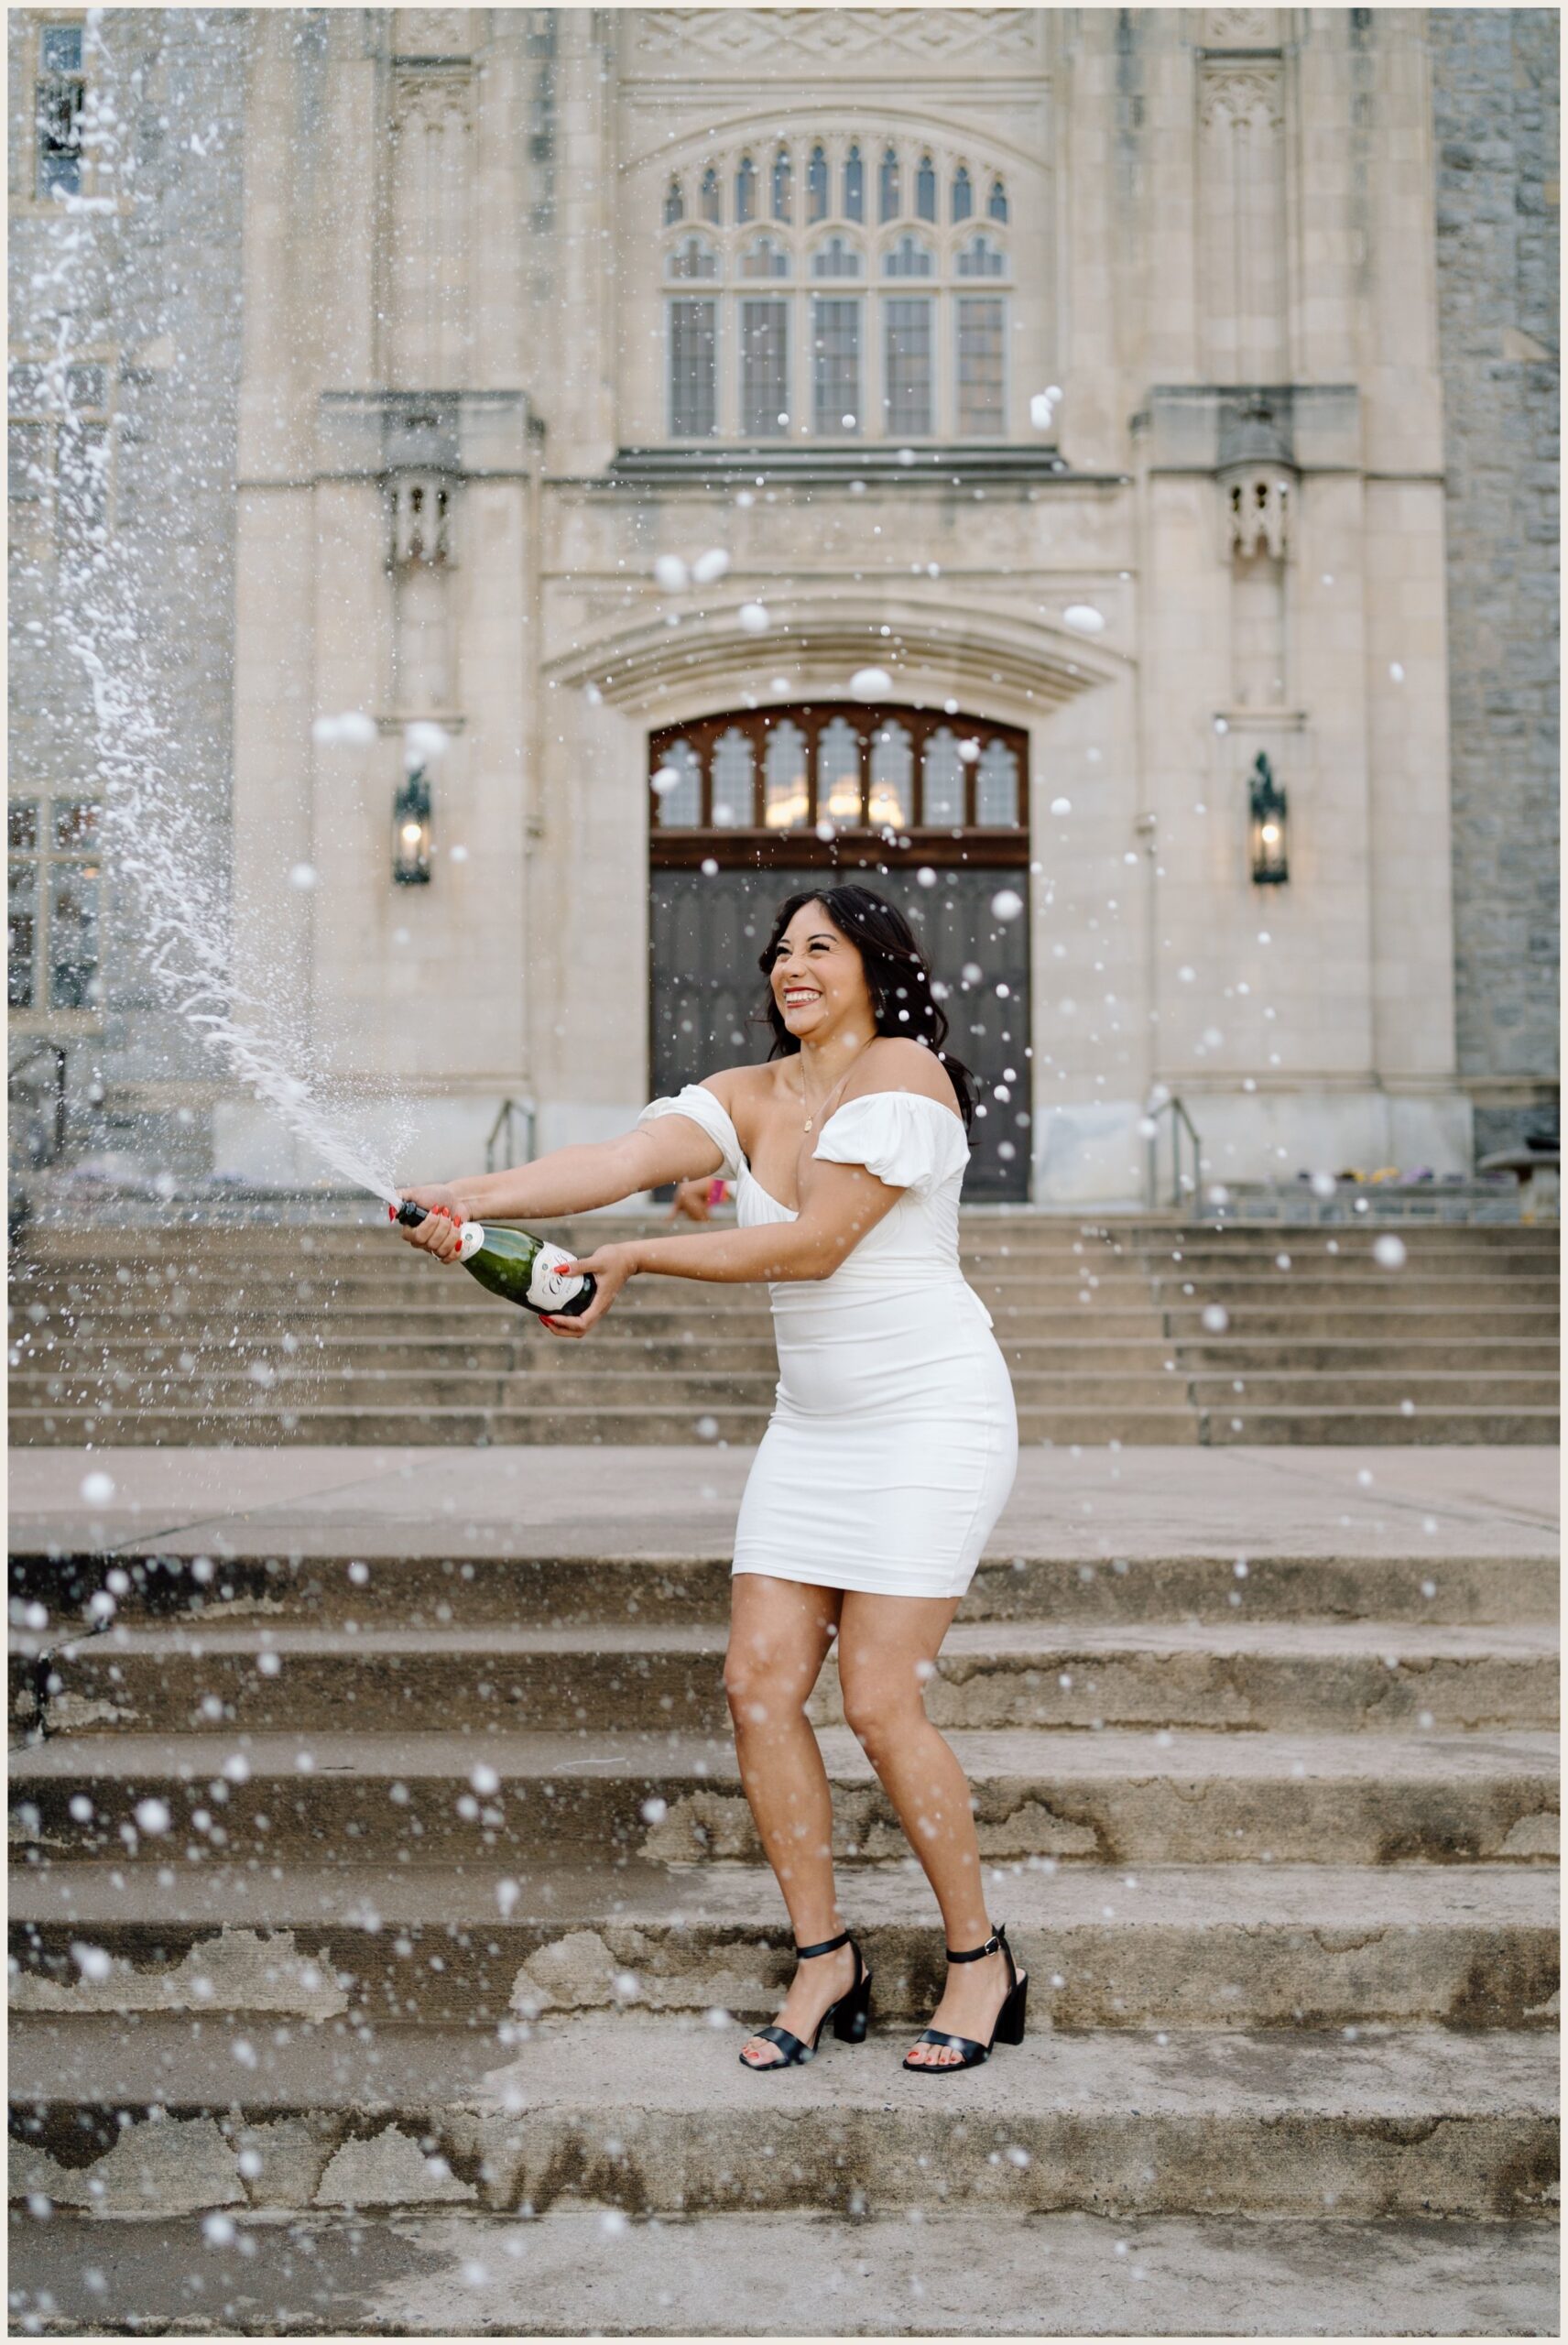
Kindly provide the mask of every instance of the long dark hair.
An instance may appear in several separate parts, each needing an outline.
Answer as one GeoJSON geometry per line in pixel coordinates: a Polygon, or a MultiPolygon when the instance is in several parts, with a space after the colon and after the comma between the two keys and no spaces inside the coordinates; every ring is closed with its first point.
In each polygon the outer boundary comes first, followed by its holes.
{"type": "MultiPolygon", "coordinates": [[[[953,1081],[967,1132],[972,1130],[978,1087],[970,1068],[943,1048],[950,1021],[932,991],[930,968],[904,914],[886,898],[857,883],[846,882],[792,894],[779,906],[768,940],[757,961],[764,976],[769,980],[782,935],[798,911],[812,902],[821,902],[834,926],[860,953],[878,1034],[916,1039],[933,1050],[953,1081]]],[[[798,1053],[801,1045],[785,1023],[769,983],[764,1002],[753,1018],[772,1029],[769,1061],[798,1053]]]]}

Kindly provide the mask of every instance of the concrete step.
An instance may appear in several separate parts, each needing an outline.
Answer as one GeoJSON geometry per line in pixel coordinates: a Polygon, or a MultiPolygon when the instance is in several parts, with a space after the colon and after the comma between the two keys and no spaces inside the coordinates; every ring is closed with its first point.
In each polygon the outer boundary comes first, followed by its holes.
{"type": "MultiPolygon", "coordinates": [[[[124,1627],[56,1644],[25,1630],[11,1635],[11,1720],[58,1735],[184,1732],[219,1725],[249,1733],[322,1730],[353,1721],[367,1732],[438,1731],[458,1718],[475,1729],[572,1730],[580,1724],[723,1734],[730,1723],[722,1674],[728,1633],[717,1624],[577,1628],[356,1624],[355,1628],[219,1622],[210,1627],[124,1627]]],[[[1558,1639],[1550,1626],[1475,1627],[1229,1622],[1078,1630],[1067,1637],[1051,1623],[954,1622],[924,1689],[926,1713],[942,1729],[1164,1728],[1386,1734],[1555,1726],[1558,1716],[1558,1639]]],[[[836,1649],[830,1652],[807,1708],[813,1725],[844,1725],[836,1649]]]]}
{"type": "Polygon", "coordinates": [[[1245,1336],[1206,1334],[1201,1338],[1165,1339],[1160,1347],[1188,1375],[1280,1371],[1376,1374],[1401,1369],[1424,1375],[1465,1371],[1540,1374],[1553,1371],[1558,1358],[1558,1346],[1545,1337],[1446,1338],[1440,1336],[1389,1339],[1367,1336],[1254,1340],[1245,1336]]]}
{"type": "MultiPolygon", "coordinates": [[[[89,1625],[93,1597],[107,1597],[125,1623],[171,1619],[219,1628],[237,1621],[396,1624],[413,1629],[539,1620],[564,1629],[613,1624],[727,1621],[732,1590],[729,1555],[519,1554],[510,1538],[456,1555],[423,1532],[410,1551],[398,1526],[378,1540],[371,1524],[328,1525],[313,1533],[296,1522],[273,1531],[230,1527],[220,1543],[211,1524],[168,1535],[159,1552],[54,1556],[16,1548],[9,1563],[13,1627],[66,1638],[89,1625]]],[[[1555,1554],[1408,1555],[1276,1554],[1248,1562],[1233,1554],[1165,1552],[1087,1562],[1064,1554],[1010,1557],[1005,1549],[981,1560],[953,1629],[1004,1620],[1033,1634],[1046,1621],[1059,1632],[1083,1625],[1233,1623],[1244,1603],[1251,1622],[1380,1622],[1403,1632],[1434,1624],[1557,1624],[1560,1606],[1559,1565],[1555,1554]]]]}
{"type": "Polygon", "coordinates": [[[1232,1377],[1185,1370],[1189,1393],[1196,1407],[1220,1412],[1244,1402],[1248,1409],[1324,1409],[1334,1411],[1399,1408],[1407,1399],[1421,1412],[1475,1412],[1522,1408],[1557,1411],[1558,1380],[1546,1370],[1533,1374],[1454,1370],[1437,1372],[1395,1369],[1359,1374],[1338,1370],[1294,1370],[1254,1373],[1232,1377]]]}
{"type": "Polygon", "coordinates": [[[1447,2031],[1182,2033],[1162,2044],[1129,2032],[1034,2029],[964,2077],[963,2122],[955,2125],[953,2087],[901,2069],[909,2026],[878,2027],[857,2047],[832,2041],[798,2073],[760,2082],[735,2057],[743,2028],[720,2018],[600,2016],[494,2029],[351,2028],[343,2019],[256,2030],[242,2019],[16,2017],[11,2042],[11,2089],[23,2106],[11,2187],[71,2208],[104,2202],[171,2214],[213,2208],[409,2206],[541,2210],[576,2198],[644,2215],[812,2208],[837,2214],[922,2208],[935,2196],[946,2209],[1256,2214],[1553,2218],[1556,2131],[1556,2047],[1541,2033],[1447,2031]]]}
{"type": "Polygon", "coordinates": [[[813,2212],[661,2217],[564,2203],[526,2219],[399,2209],[292,2214],[281,2254],[274,2214],[235,2206],[220,2247],[203,2216],[156,2219],[117,2210],[113,2225],[66,2209],[19,2222],[10,2242],[13,2318],[22,2334],[182,2333],[195,2324],[243,2335],[778,2337],[784,2274],[790,2327],[808,2336],[1296,2336],[1308,2304],[1320,2334],[1351,2337],[1552,2335],[1560,2265],[1554,2228],[1540,2220],[1294,2218],[946,2211],[933,2187],[930,2205],[838,2220],[813,2212]]]}
{"type": "MultiPolygon", "coordinates": [[[[114,1861],[166,1835],[172,1860],[290,1861],[551,1862],[584,1849],[660,1862],[757,1861],[759,1850],[729,1737],[590,1732],[307,1733],[66,1736],[32,1744],[12,1759],[12,1819],[26,1862],[69,1857],[114,1861]]],[[[981,1856],[995,1863],[1038,1855],[1134,1862],[1545,1862],[1556,1855],[1558,1747],[1553,1734],[1520,1730],[1396,1735],[1013,1729],[955,1732],[952,1745],[972,1784],[981,1856]]],[[[834,1807],[834,1854],[862,1865],[904,1858],[908,1841],[859,1742],[846,1729],[820,1734],[834,1807]]]]}
{"type": "MultiPolygon", "coordinates": [[[[415,1443],[471,1446],[491,1445],[689,1445],[695,1438],[721,1446],[755,1445],[767,1427],[766,1407],[691,1407],[524,1404],[511,1401],[480,1406],[383,1406],[367,1388],[365,1402],[340,1407],[304,1398],[293,1404],[275,1395],[238,1407],[143,1408],[124,1400],[84,1404],[71,1398],[15,1405],[10,1412],[10,1437],[18,1445],[100,1446],[109,1444],[204,1447],[267,1443],[395,1447],[415,1443]]],[[[1261,1445],[1555,1445],[1561,1423],[1556,1409],[1361,1408],[1356,1409],[1222,1407],[1198,1413],[1177,1388],[1161,1390],[1162,1407],[1019,1408],[1019,1442],[1057,1447],[1244,1443],[1261,1445]]]]}
{"type": "MultiPolygon", "coordinates": [[[[169,1871],[147,1858],[121,1868],[66,1862],[16,1873],[10,1914],[12,2012],[223,2014],[446,2026],[611,2012],[702,2014],[718,2003],[754,2024],[778,2010],[795,1967],[778,1885],[766,1866],[556,1865],[499,1886],[495,1868],[289,1865],[281,1875],[218,1862],[169,1871]],[[99,1948],[111,1967],[88,1978],[71,1947],[99,1948]]],[[[1556,2029],[1558,1878],[1549,1867],[1261,1865],[1117,1867],[1037,1859],[989,1871],[987,1894],[1031,1974],[1030,2017],[1063,2029],[1328,2027],[1375,2024],[1556,2029]]],[[[861,1870],[846,1911],[875,1976],[878,2013],[923,2024],[942,1991],[945,1969],[934,1906],[906,1867],[861,1870]]]]}
{"type": "MultiPolygon", "coordinates": [[[[219,1446],[270,1441],[392,1447],[410,1445],[689,1445],[695,1439],[724,1445],[755,1445],[767,1429],[766,1409],[712,1409],[693,1419],[691,1408],[646,1405],[615,1411],[590,1404],[573,1408],[507,1406],[471,1408],[301,1405],[252,1406],[245,1411],[147,1409],[123,1404],[86,1407],[67,1401],[11,1409],[10,1439],[19,1445],[82,1446],[120,1443],[162,1446],[219,1446]]],[[[1114,1414],[1073,1409],[1020,1411],[1019,1434],[1023,1442],[1104,1446],[1106,1443],[1189,1445],[1200,1439],[1197,1419],[1182,1400],[1171,1399],[1163,1409],[1121,1409],[1114,1414]]]]}
{"type": "Polygon", "coordinates": [[[1198,1438],[1213,1446],[1244,1443],[1254,1445],[1361,1446],[1419,1444],[1429,1445],[1555,1445],[1561,1437],[1558,1409],[1530,1409],[1513,1403],[1488,1410],[1429,1405],[1410,1410],[1365,1407],[1345,1411],[1321,1408],[1246,1407],[1239,1399],[1230,1407],[1204,1411],[1198,1438]]]}
{"type": "MultiPolygon", "coordinates": [[[[307,1359],[256,1360],[229,1373],[157,1367],[84,1374],[41,1367],[13,1369],[9,1388],[15,1411],[55,1406],[107,1411],[164,1407],[221,1414],[261,1408],[550,1409],[702,1411],[771,1410],[778,1380],[778,1361],[720,1371],[623,1364],[617,1370],[586,1352],[528,1370],[437,1369],[421,1355],[408,1355],[399,1366],[325,1368],[307,1359]]],[[[1020,1414],[1044,1411],[1247,1410],[1469,1414],[1557,1410],[1559,1381],[1551,1374],[1301,1371],[1227,1376],[1155,1369],[1143,1374],[1096,1375],[1086,1360],[1077,1371],[1042,1372],[1011,1363],[1014,1397],[1020,1414]]]]}
{"type": "Polygon", "coordinates": [[[1186,1303],[1162,1312],[1163,1334],[1173,1339],[1202,1342],[1225,1332],[1257,1342],[1269,1339],[1287,1347],[1302,1340],[1348,1341],[1374,1327],[1386,1339],[1395,1334],[1426,1341],[1464,1342],[1473,1334],[1491,1342],[1500,1337],[1541,1340],[1555,1338],[1559,1328],[1556,1306],[1499,1303],[1485,1307],[1402,1306],[1395,1300],[1376,1310],[1352,1312],[1323,1305],[1286,1308],[1279,1304],[1218,1304],[1226,1314],[1224,1326],[1205,1325],[1203,1314],[1211,1304],[1186,1303]]]}

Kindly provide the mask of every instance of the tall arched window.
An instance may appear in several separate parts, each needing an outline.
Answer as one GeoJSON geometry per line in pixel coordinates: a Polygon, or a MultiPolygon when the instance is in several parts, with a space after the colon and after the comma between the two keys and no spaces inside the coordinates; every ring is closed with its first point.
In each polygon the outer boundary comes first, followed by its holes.
{"type": "Polygon", "coordinates": [[[931,158],[926,155],[921,158],[917,173],[916,189],[916,214],[920,220],[933,223],[937,220],[937,176],[931,158]]]}
{"type": "Polygon", "coordinates": [[[747,441],[791,433],[927,441],[1007,437],[1013,402],[1008,379],[1011,204],[1007,180],[982,149],[974,162],[961,159],[936,136],[911,145],[805,135],[799,143],[770,131],[683,160],[665,155],[654,201],[663,202],[665,276],[673,285],[724,287],[702,307],[670,312],[668,412],[682,417],[680,434],[747,441]],[[861,233],[873,205],[880,234],[868,248],[861,233]],[[804,201],[796,224],[794,171],[799,159],[804,201]],[[947,234],[942,189],[952,218],[964,224],[947,234]]]}

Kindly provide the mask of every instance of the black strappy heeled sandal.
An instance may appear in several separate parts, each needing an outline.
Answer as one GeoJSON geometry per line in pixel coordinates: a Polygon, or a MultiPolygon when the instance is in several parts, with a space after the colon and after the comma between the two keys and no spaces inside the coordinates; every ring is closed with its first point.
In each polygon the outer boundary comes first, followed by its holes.
{"type": "Polygon", "coordinates": [[[806,1958],[832,1952],[848,1942],[855,1951],[856,1982],[825,2010],[809,2044],[774,2023],[750,2032],[779,2045],[783,2056],[778,2062],[751,2061],[743,2051],[737,2056],[746,2068],[758,2074],[805,2062],[814,2056],[822,2024],[831,2016],[836,2038],[850,2045],[863,2043],[867,2030],[872,1974],[865,1968],[861,1951],[848,1928],[837,1936],[810,1947],[794,1947],[798,1958],[806,1958]]]}
{"type": "Polygon", "coordinates": [[[907,2055],[901,2065],[905,2069],[922,2074],[948,2073],[978,2065],[988,2058],[995,2043],[1021,2044],[1024,2033],[1028,1972],[1018,1972],[1003,1924],[981,1947],[960,1951],[945,1949],[949,1962],[980,1959],[999,1947],[1006,1953],[1011,1982],[988,2043],[928,2027],[916,2041],[957,2048],[962,2057],[952,2063],[916,2063],[907,2055]]]}

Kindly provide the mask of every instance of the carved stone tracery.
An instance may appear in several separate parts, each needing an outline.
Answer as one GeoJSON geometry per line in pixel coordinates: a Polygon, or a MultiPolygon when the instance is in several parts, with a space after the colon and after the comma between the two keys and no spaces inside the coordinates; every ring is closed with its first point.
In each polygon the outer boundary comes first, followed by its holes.
{"type": "Polygon", "coordinates": [[[1290,475],[1280,466],[1254,466],[1222,478],[1226,551],[1232,559],[1247,559],[1262,552],[1282,561],[1290,552],[1291,491],[1290,475]]]}

